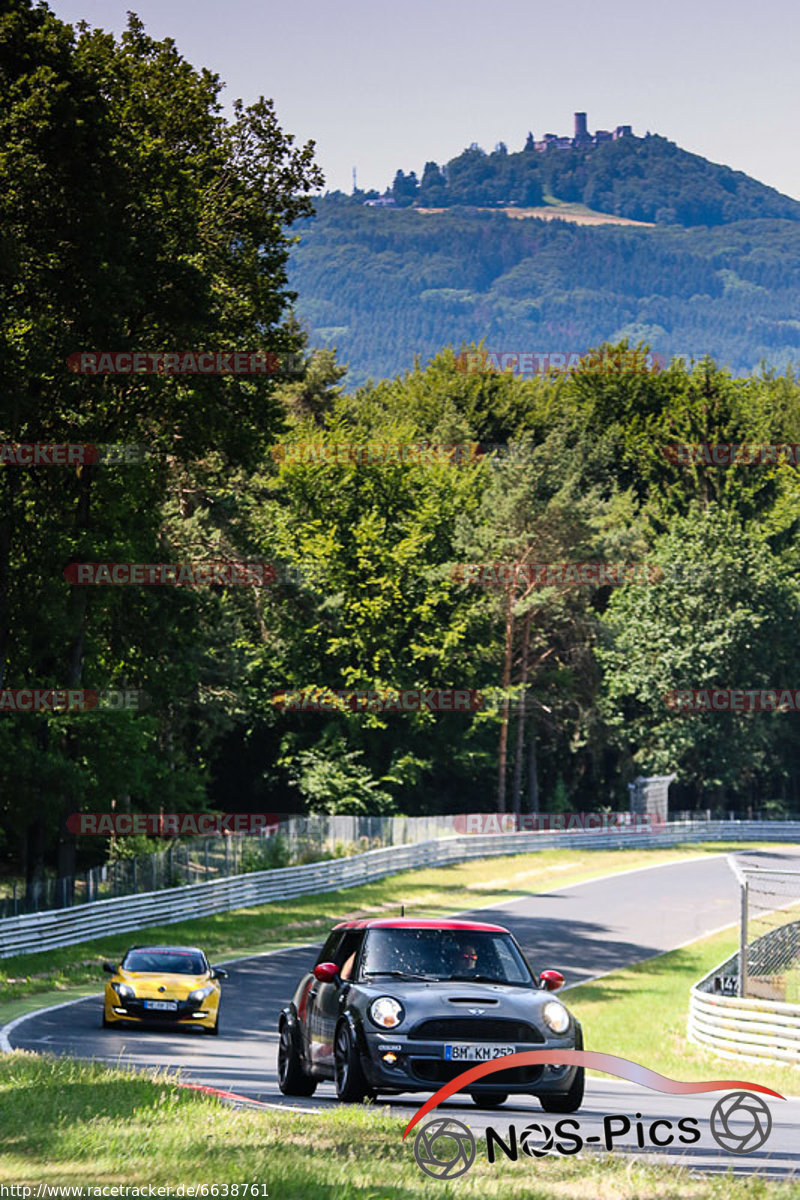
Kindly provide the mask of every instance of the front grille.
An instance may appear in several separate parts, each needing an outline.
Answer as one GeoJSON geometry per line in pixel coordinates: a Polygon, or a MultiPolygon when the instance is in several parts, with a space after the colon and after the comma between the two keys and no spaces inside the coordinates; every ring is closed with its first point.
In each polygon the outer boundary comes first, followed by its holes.
{"type": "Polygon", "coordinates": [[[502,1018],[458,1017],[425,1020],[411,1029],[407,1036],[409,1040],[498,1042],[543,1044],[546,1040],[543,1034],[535,1027],[526,1022],[502,1018]]]}
{"type": "MultiPolygon", "coordinates": [[[[470,1062],[453,1063],[449,1061],[411,1057],[410,1062],[411,1071],[419,1080],[439,1084],[448,1083],[476,1063],[470,1062]]],[[[477,1081],[475,1086],[491,1082],[492,1087],[499,1088],[499,1085],[518,1086],[536,1083],[541,1075],[544,1067],[537,1065],[512,1068],[492,1073],[490,1078],[477,1081]]]]}

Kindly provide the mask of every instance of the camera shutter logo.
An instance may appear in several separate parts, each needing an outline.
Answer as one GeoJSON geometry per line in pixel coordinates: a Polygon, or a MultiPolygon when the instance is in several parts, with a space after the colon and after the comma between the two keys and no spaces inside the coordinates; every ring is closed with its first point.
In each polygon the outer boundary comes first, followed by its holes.
{"type": "Polygon", "coordinates": [[[520,1145],[523,1151],[530,1157],[541,1158],[550,1154],[553,1146],[553,1133],[546,1125],[533,1122],[523,1129],[520,1138],[520,1145]],[[541,1138],[541,1144],[533,1144],[541,1138]]]}
{"type": "Polygon", "coordinates": [[[429,1122],[419,1130],[414,1143],[414,1155],[419,1166],[429,1176],[439,1179],[453,1179],[466,1173],[474,1162],[476,1151],[475,1139],[470,1129],[459,1121],[449,1118],[438,1118],[429,1122]]]}
{"type": "Polygon", "coordinates": [[[723,1149],[732,1153],[748,1154],[760,1149],[768,1139],[772,1128],[772,1118],[768,1106],[760,1096],[748,1092],[738,1091],[725,1096],[715,1105],[710,1118],[711,1133],[718,1145],[723,1149]]]}

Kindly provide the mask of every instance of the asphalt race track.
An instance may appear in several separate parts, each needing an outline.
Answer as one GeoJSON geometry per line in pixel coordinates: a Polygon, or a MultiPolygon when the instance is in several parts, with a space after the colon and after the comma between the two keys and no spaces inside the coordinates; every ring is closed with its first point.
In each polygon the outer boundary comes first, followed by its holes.
{"type": "MultiPolygon", "coordinates": [[[[285,1099],[276,1083],[277,1017],[300,977],[316,957],[316,947],[308,946],[273,952],[227,964],[231,977],[224,983],[220,1038],[211,1038],[200,1032],[102,1031],[100,995],[14,1021],[4,1030],[12,1047],[148,1068],[180,1070],[181,1079],[231,1091],[271,1106],[316,1111],[337,1104],[332,1083],[323,1083],[311,1099],[285,1099]]],[[[565,973],[569,986],[684,944],[738,920],[738,890],[724,856],[704,855],[701,859],[635,871],[508,902],[463,915],[508,926],[522,944],[534,969],[557,968],[565,973]]],[[[624,1114],[632,1121],[629,1133],[614,1140],[614,1149],[645,1153],[636,1143],[636,1122],[639,1114],[646,1132],[658,1117],[676,1124],[682,1117],[699,1117],[700,1141],[692,1145],[650,1150],[645,1132],[646,1152],[697,1169],[786,1176],[800,1169],[800,1097],[784,1101],[766,1097],[774,1125],[764,1148],[745,1155],[723,1151],[710,1135],[709,1116],[724,1092],[674,1097],[621,1081],[589,1079],[584,1106],[578,1115],[582,1137],[592,1138],[605,1154],[603,1117],[624,1114]]],[[[544,1113],[533,1096],[527,1103],[511,1097],[501,1109],[483,1113],[465,1096],[455,1096],[436,1112],[468,1123],[475,1132],[491,1124],[502,1136],[512,1122],[519,1133],[529,1122],[544,1122],[551,1130],[559,1117],[544,1113]]],[[[773,852],[742,851],[740,856],[754,865],[800,867],[800,848],[788,846],[773,852]]],[[[721,1060],[705,1077],[760,1082],[759,1064],[721,1060]]],[[[377,1101],[392,1114],[411,1117],[428,1096],[422,1094],[377,1101]]],[[[643,1012],[642,1019],[651,1023],[656,1037],[658,1013],[643,1012]]]]}

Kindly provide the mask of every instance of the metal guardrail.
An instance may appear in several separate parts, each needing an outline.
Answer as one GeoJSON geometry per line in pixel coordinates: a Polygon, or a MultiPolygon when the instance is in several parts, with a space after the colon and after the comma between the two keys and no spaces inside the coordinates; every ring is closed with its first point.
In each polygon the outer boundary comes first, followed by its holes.
{"type": "Polygon", "coordinates": [[[349,888],[409,869],[452,864],[476,858],[517,854],[546,849],[608,849],[667,846],[696,841],[800,841],[800,822],[716,822],[671,823],[662,827],[657,833],[581,832],[550,833],[534,832],[458,836],[419,843],[382,848],[346,858],[228,877],[165,890],[91,902],[68,909],[21,915],[0,921],[0,958],[37,952],[158,925],[163,925],[301,896],[349,888]]]}
{"type": "Polygon", "coordinates": [[[690,990],[688,1026],[688,1041],[712,1050],[721,1057],[794,1064],[800,1064],[800,1005],[777,1001],[734,997],[702,990],[702,986],[716,974],[725,972],[736,960],[735,956],[719,966],[690,990]]]}
{"type": "MultiPolygon", "coordinates": [[[[721,1057],[794,1064],[800,1064],[800,1004],[776,1000],[726,995],[713,990],[716,981],[723,978],[736,983],[740,977],[740,952],[731,956],[712,970],[690,989],[687,1031],[688,1041],[712,1050],[721,1057]]],[[[784,930],[780,928],[769,932],[746,947],[747,958],[751,964],[768,951],[770,945],[784,930]]]]}
{"type": "MultiPolygon", "coordinates": [[[[264,859],[265,853],[278,848],[270,835],[278,832],[284,863],[306,862],[344,856],[386,846],[427,841],[465,831],[456,824],[458,814],[433,814],[412,817],[402,816],[326,814],[290,815],[282,813],[260,815],[268,821],[260,833],[185,836],[154,852],[104,863],[66,878],[47,875],[24,883],[13,881],[5,896],[0,895],[0,919],[128,895],[165,889],[282,865],[264,859]]],[[[188,817],[206,816],[189,812],[188,817]]]]}

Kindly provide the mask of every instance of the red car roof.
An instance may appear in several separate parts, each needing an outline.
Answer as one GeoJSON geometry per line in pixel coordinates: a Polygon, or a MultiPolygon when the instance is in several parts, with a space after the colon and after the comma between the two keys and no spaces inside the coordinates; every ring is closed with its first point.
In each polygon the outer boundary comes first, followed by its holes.
{"type": "Polygon", "coordinates": [[[468,921],[407,918],[379,918],[375,919],[365,919],[343,922],[333,927],[337,929],[392,928],[408,928],[452,930],[469,930],[479,932],[494,932],[509,933],[507,929],[498,925],[468,921]]]}

